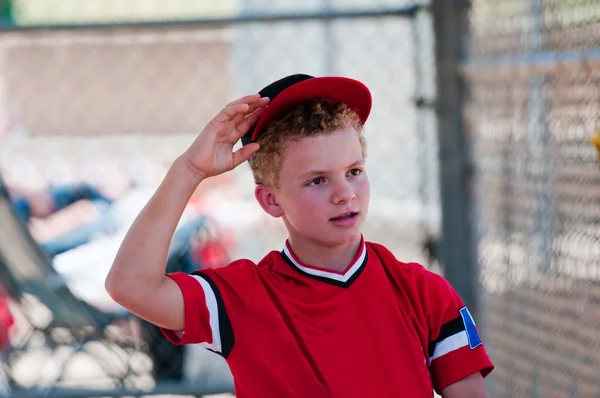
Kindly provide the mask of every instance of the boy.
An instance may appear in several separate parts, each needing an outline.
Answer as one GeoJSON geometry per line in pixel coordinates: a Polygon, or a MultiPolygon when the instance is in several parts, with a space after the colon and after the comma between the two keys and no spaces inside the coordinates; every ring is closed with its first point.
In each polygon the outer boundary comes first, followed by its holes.
{"type": "Polygon", "coordinates": [[[417,264],[400,263],[385,247],[364,241],[361,232],[369,201],[369,184],[365,168],[365,141],[361,132],[371,110],[370,90],[358,81],[340,77],[290,76],[275,82],[259,92],[228,104],[206,127],[186,151],[175,161],[160,187],[129,230],[105,283],[111,297],[134,313],[161,327],[166,337],[175,344],[199,343],[225,357],[233,374],[237,397],[432,397],[434,388],[444,397],[488,397],[483,379],[493,368],[482,344],[472,319],[462,301],[446,281],[417,264]],[[164,275],[169,242],[187,200],[202,180],[232,169],[248,159],[256,181],[255,198],[268,215],[282,219],[290,236],[281,252],[272,251],[256,265],[248,260],[238,260],[223,268],[188,274],[179,273],[164,275]],[[244,146],[235,152],[231,150],[240,137],[244,146]]]}

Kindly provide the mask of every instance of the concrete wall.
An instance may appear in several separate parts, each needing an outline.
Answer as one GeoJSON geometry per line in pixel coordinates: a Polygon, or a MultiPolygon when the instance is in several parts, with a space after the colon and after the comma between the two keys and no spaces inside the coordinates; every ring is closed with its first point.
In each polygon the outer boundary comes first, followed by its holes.
{"type": "Polygon", "coordinates": [[[1,72],[4,80],[10,115],[21,122],[31,135],[90,135],[155,133],[166,134],[197,132],[230,96],[229,65],[229,36],[225,27],[208,30],[199,28],[130,30],[122,29],[83,31],[59,31],[22,34],[13,33],[0,36],[1,72]]]}

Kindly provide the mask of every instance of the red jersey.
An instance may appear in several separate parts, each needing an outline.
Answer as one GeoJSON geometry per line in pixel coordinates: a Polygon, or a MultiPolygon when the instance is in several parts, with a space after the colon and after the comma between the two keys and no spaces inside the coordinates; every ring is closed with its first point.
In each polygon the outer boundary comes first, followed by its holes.
{"type": "Polygon", "coordinates": [[[433,397],[433,388],[438,391],[476,372],[486,376],[493,368],[470,315],[459,296],[446,280],[418,264],[400,262],[382,245],[362,242],[360,251],[344,272],[335,272],[301,263],[294,255],[287,243],[282,252],[271,252],[256,265],[248,260],[238,260],[223,268],[204,270],[191,275],[180,273],[168,274],[181,287],[185,304],[185,331],[162,331],[173,344],[198,343],[224,356],[227,360],[234,377],[236,396],[240,398],[255,397],[361,397],[433,397]]]}

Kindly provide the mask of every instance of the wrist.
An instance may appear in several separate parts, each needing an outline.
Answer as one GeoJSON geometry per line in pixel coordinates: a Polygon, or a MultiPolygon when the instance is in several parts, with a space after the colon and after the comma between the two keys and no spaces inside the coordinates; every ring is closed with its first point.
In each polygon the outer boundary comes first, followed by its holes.
{"type": "Polygon", "coordinates": [[[182,155],[175,160],[171,168],[179,177],[183,178],[196,186],[202,182],[207,177],[204,172],[193,165],[182,155]]]}

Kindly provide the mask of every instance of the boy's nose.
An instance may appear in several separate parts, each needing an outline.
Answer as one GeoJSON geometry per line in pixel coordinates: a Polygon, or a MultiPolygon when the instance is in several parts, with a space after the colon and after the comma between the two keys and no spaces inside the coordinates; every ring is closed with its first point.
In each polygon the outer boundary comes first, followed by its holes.
{"type": "Polygon", "coordinates": [[[355,192],[351,184],[346,181],[342,181],[335,185],[335,189],[333,194],[332,201],[336,204],[349,202],[355,198],[355,192]]]}

